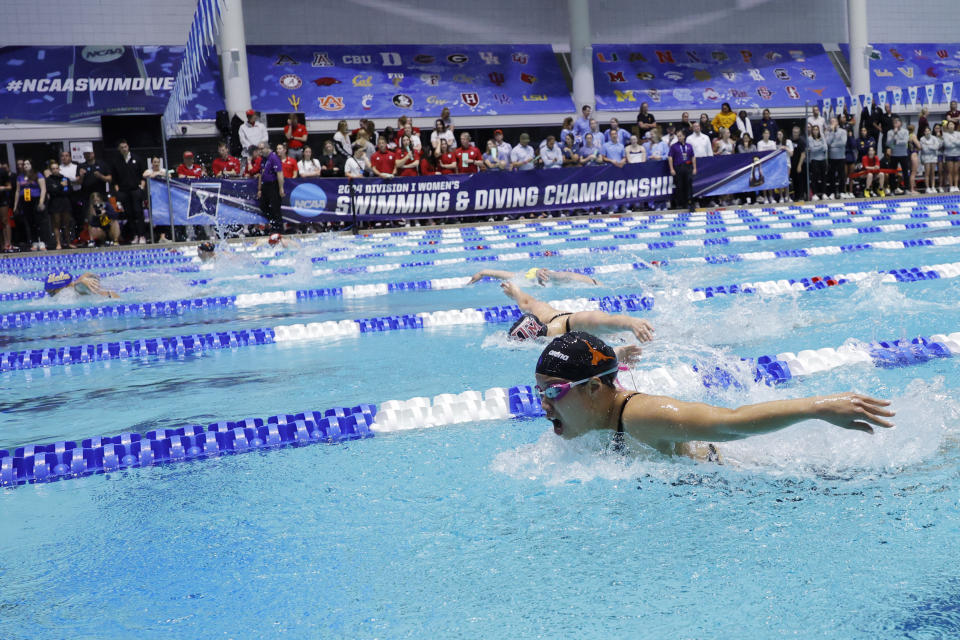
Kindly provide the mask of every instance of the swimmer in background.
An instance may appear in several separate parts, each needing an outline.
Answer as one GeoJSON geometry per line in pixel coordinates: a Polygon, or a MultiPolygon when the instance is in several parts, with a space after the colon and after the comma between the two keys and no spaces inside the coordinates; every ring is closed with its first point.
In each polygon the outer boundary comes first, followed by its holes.
{"type": "Polygon", "coordinates": [[[611,431],[614,447],[622,448],[623,433],[663,453],[722,463],[717,447],[707,441],[731,441],[776,431],[804,420],[821,420],[845,429],[874,433],[873,426],[888,428],[895,426],[886,419],[896,414],[887,408],[890,402],[852,392],[754,404],[731,409],[619,389],[615,385],[618,369],[618,358],[614,350],[597,337],[580,331],[559,336],[547,345],[539,357],[535,371],[538,391],[546,417],[553,423],[554,433],[568,440],[591,431],[611,431]]]}
{"type": "Polygon", "coordinates": [[[70,287],[79,295],[86,295],[93,294],[111,298],[117,298],[121,297],[114,291],[105,289],[101,286],[99,277],[91,272],[86,272],[75,278],[66,271],[49,273],[45,280],[44,289],[48,296],[53,296],[70,287]]]}
{"type": "MultiPolygon", "coordinates": [[[[590,276],[570,271],[557,271],[544,268],[531,268],[523,275],[527,280],[536,280],[538,284],[545,286],[551,282],[574,282],[595,285],[600,285],[598,281],[590,276]]],[[[467,284],[473,284],[485,277],[503,280],[510,280],[518,277],[520,273],[490,269],[484,269],[473,275],[467,284]]]]}
{"type": "Polygon", "coordinates": [[[215,246],[212,242],[206,241],[198,245],[197,250],[198,256],[203,264],[216,259],[215,246]]]}
{"type": "Polygon", "coordinates": [[[286,237],[279,233],[272,233],[268,238],[264,239],[258,240],[256,244],[257,247],[262,247],[266,245],[273,248],[279,247],[284,249],[291,248],[297,248],[301,246],[300,242],[294,239],[286,237]]]}

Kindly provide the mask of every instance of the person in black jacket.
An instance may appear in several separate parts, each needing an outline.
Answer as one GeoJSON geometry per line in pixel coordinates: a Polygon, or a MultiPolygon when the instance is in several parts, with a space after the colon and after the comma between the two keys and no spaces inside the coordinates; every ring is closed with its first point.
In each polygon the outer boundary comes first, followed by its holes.
{"type": "Polygon", "coordinates": [[[342,155],[337,153],[334,144],[332,140],[325,141],[322,154],[318,159],[322,168],[321,173],[321,177],[337,177],[341,178],[345,176],[344,171],[344,167],[346,158],[342,155]]]}
{"type": "Polygon", "coordinates": [[[143,174],[147,167],[144,160],[131,152],[127,140],[120,140],[118,147],[119,154],[113,172],[114,184],[117,202],[121,205],[126,222],[125,233],[129,238],[131,233],[130,244],[145,244],[147,240],[144,229],[143,201],[144,195],[144,185],[143,174]]]}

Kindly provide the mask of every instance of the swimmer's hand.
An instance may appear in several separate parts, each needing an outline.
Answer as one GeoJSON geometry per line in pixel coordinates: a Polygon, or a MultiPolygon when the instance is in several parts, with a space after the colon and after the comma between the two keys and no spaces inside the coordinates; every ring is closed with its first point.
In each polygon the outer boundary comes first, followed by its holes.
{"type": "Polygon", "coordinates": [[[512,272],[488,269],[483,269],[472,276],[468,284],[472,284],[480,280],[485,277],[503,280],[508,280],[516,275],[512,272]]]}
{"type": "Polygon", "coordinates": [[[642,342],[650,342],[653,338],[654,329],[651,323],[646,320],[642,319],[631,318],[631,322],[629,328],[632,331],[636,338],[642,342]]]}
{"type": "Polygon", "coordinates": [[[536,271],[536,279],[540,285],[545,286],[551,281],[551,274],[552,272],[548,269],[541,268],[536,271]]]}
{"type": "Polygon", "coordinates": [[[629,365],[637,363],[639,361],[642,354],[642,348],[637,345],[627,345],[629,346],[618,347],[614,349],[618,359],[621,364],[629,365]]]}
{"type": "Polygon", "coordinates": [[[815,417],[845,429],[856,430],[874,434],[873,425],[889,428],[894,427],[893,423],[885,419],[894,416],[895,412],[887,408],[890,404],[889,400],[878,399],[852,392],[815,397],[813,401],[815,417]]]}

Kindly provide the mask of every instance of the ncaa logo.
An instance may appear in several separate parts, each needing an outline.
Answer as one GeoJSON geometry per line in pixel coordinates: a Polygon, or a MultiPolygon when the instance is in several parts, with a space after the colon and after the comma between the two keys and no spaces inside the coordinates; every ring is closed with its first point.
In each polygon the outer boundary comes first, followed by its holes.
{"type": "Polygon", "coordinates": [[[478,93],[474,92],[465,92],[460,94],[461,99],[463,103],[470,107],[474,107],[478,106],[480,101],[478,93]]]}
{"type": "Polygon", "coordinates": [[[125,47],[121,46],[113,47],[107,47],[85,46],[81,52],[81,56],[85,61],[95,63],[104,63],[113,61],[119,59],[125,53],[125,47]]]}
{"type": "Polygon", "coordinates": [[[397,94],[393,96],[392,101],[395,106],[401,108],[408,109],[412,107],[414,103],[413,99],[409,96],[405,94],[397,94]]]}
{"type": "Polygon", "coordinates": [[[285,74],[279,78],[279,84],[284,88],[288,90],[294,90],[298,89],[303,85],[302,80],[297,74],[285,74]]]}

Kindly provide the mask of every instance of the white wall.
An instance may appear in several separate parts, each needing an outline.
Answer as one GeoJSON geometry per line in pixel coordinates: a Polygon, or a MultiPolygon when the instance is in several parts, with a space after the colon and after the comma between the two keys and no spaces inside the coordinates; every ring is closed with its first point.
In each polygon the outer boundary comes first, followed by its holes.
{"type": "Polygon", "coordinates": [[[867,0],[868,21],[868,41],[872,43],[897,42],[904,43],[960,43],[960,4],[955,0],[915,0],[911,2],[905,2],[901,0],[867,0]]]}

